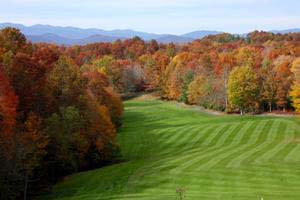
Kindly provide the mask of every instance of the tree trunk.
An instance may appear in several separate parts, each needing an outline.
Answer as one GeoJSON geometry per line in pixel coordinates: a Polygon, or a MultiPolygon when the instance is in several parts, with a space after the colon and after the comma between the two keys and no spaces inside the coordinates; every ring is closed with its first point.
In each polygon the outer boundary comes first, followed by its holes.
{"type": "Polygon", "coordinates": [[[240,110],[240,114],[242,117],[243,113],[243,109],[240,110]]]}
{"type": "Polygon", "coordinates": [[[24,182],[25,180],[24,189],[24,200],[28,199],[27,198],[27,194],[28,182],[28,177],[29,176],[25,175],[25,179],[24,182]]]}
{"type": "Polygon", "coordinates": [[[270,101],[269,106],[269,111],[271,114],[272,110],[272,103],[270,101]]]}
{"type": "Polygon", "coordinates": [[[224,80],[225,94],[225,108],[226,110],[228,106],[228,102],[227,89],[227,75],[228,77],[227,73],[228,75],[227,69],[224,74],[224,80]]]}

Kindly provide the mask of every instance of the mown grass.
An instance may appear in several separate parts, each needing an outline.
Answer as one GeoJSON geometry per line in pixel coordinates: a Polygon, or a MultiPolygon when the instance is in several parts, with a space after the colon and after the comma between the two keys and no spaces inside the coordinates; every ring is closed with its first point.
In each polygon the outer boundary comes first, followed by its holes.
{"type": "Polygon", "coordinates": [[[237,200],[256,199],[273,200],[300,199],[300,122],[298,118],[288,118],[253,116],[215,116],[198,112],[187,108],[181,108],[174,104],[155,100],[130,100],[125,103],[125,109],[124,124],[119,133],[118,141],[126,162],[86,172],[75,174],[66,178],[55,186],[52,193],[43,195],[40,199],[55,199],[59,200],[68,199],[80,200],[109,199],[177,199],[176,189],[181,188],[184,192],[184,199],[208,199],[237,200]]]}

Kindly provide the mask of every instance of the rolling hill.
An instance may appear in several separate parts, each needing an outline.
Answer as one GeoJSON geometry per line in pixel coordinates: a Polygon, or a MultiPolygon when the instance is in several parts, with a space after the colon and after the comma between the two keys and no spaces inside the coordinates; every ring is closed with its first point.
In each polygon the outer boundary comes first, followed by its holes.
{"type": "Polygon", "coordinates": [[[92,35],[86,38],[78,39],[73,39],[67,38],[53,34],[49,33],[51,34],[35,35],[26,35],[26,38],[32,42],[34,43],[43,42],[50,43],[54,43],[60,45],[83,45],[91,43],[100,42],[112,42],[118,39],[125,39],[123,38],[119,38],[110,36],[98,35],[92,35]]]}
{"type": "Polygon", "coordinates": [[[173,35],[164,35],[166,36],[162,36],[156,39],[158,42],[163,43],[172,43],[170,42],[177,43],[185,43],[193,41],[195,39],[191,38],[185,37],[173,35]]]}
{"type": "MultiPolygon", "coordinates": [[[[83,45],[96,42],[112,42],[118,39],[125,40],[123,39],[131,38],[137,36],[141,38],[146,41],[154,39],[161,43],[187,43],[192,41],[196,39],[200,39],[206,36],[211,35],[215,35],[223,32],[218,31],[204,30],[196,31],[180,35],[168,34],[159,34],[143,32],[133,30],[129,29],[122,30],[118,29],[114,30],[105,30],[94,28],[86,28],[88,29],[73,27],[63,27],[59,26],[43,25],[39,24],[31,26],[25,26],[21,24],[7,23],[0,23],[0,29],[7,27],[14,27],[20,29],[23,34],[27,37],[27,39],[33,42],[43,42],[60,44],[69,45],[83,45]]],[[[275,30],[269,31],[275,33],[281,33],[300,32],[300,29],[288,29],[286,30],[275,30]]],[[[239,35],[243,36],[247,36],[247,32],[239,35]]]]}
{"type": "Polygon", "coordinates": [[[30,40],[33,42],[45,42],[52,43],[69,45],[76,44],[86,44],[96,42],[109,42],[114,41],[118,39],[122,39],[131,38],[137,36],[147,41],[153,39],[163,43],[167,43],[171,42],[178,43],[184,43],[189,42],[197,38],[197,33],[200,39],[201,38],[210,34],[217,34],[217,31],[203,31],[195,32],[188,34],[179,35],[167,34],[159,34],[143,32],[133,30],[129,29],[122,30],[118,29],[114,30],[105,30],[93,28],[86,29],[74,27],[65,27],[46,25],[41,25],[41,24],[30,26],[25,26],[21,24],[7,23],[0,23],[0,29],[7,27],[14,27],[20,29],[23,34],[30,40]]]}
{"type": "Polygon", "coordinates": [[[254,116],[219,116],[206,114],[198,110],[179,106],[179,104],[153,100],[136,99],[125,102],[125,110],[124,123],[118,135],[118,141],[124,158],[124,162],[98,169],[71,175],[53,187],[53,192],[42,195],[39,199],[46,200],[65,200],[69,199],[78,200],[138,199],[145,200],[155,199],[170,200],[178,199],[181,193],[187,200],[210,200],[214,199],[227,200],[251,200],[255,199],[290,200],[300,199],[300,118],[289,118],[254,116]]]}
{"type": "Polygon", "coordinates": [[[214,35],[222,33],[223,32],[215,31],[204,30],[200,31],[196,31],[188,33],[182,35],[180,36],[190,38],[194,39],[197,39],[202,38],[209,35],[214,35]]]}
{"type": "Polygon", "coordinates": [[[292,29],[280,30],[271,30],[270,32],[277,34],[278,33],[282,34],[291,33],[295,33],[300,32],[300,29],[294,28],[296,29],[292,29]]]}

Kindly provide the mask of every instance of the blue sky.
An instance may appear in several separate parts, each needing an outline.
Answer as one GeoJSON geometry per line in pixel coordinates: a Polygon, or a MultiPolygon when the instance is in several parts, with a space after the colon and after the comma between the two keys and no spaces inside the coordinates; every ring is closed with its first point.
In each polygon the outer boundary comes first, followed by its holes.
{"type": "Polygon", "coordinates": [[[73,26],[87,28],[99,28],[108,30],[115,29],[132,29],[156,33],[166,33],[179,34],[189,32],[196,30],[216,30],[234,33],[242,33],[254,30],[266,30],[296,28],[300,28],[300,0],[0,0],[0,22],[6,22],[21,23],[26,25],[41,24],[46,24],[62,26],[73,26]]]}

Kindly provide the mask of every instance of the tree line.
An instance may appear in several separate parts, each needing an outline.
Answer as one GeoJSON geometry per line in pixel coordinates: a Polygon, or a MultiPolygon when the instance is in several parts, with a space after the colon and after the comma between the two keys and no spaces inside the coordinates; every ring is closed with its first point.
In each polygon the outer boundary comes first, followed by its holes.
{"type": "Polygon", "coordinates": [[[254,31],[243,37],[226,33],[208,36],[183,45],[173,44],[159,44],[155,40],[145,41],[137,37],[125,40],[118,40],[112,43],[98,43],[82,46],[74,46],[66,49],[66,53],[79,65],[93,66],[106,74],[116,90],[122,94],[143,90],[157,90],[163,99],[181,101],[186,103],[199,105],[211,109],[229,112],[238,112],[242,113],[249,112],[256,113],[278,111],[282,112],[289,111],[300,111],[300,33],[276,34],[260,31],[254,31]]]}

